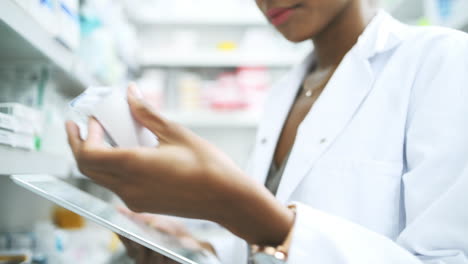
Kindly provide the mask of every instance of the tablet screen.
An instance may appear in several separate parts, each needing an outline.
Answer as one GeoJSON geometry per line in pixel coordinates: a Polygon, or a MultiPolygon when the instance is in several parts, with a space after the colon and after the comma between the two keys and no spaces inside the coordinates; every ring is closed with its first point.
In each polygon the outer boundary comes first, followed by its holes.
{"type": "Polygon", "coordinates": [[[212,264],[219,263],[216,257],[207,251],[203,250],[190,248],[184,245],[179,239],[157,231],[143,224],[134,221],[125,215],[119,212],[114,206],[99,199],[79,189],[52,176],[46,175],[16,175],[11,177],[15,183],[57,204],[107,228],[114,232],[138,243],[180,263],[189,264],[212,264]]]}

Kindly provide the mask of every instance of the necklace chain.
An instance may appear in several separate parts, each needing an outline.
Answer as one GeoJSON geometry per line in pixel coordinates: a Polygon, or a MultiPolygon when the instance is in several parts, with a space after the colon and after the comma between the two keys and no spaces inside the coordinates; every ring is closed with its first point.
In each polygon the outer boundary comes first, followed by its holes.
{"type": "Polygon", "coordinates": [[[305,80],[303,86],[303,90],[307,92],[305,92],[305,96],[309,98],[313,96],[318,89],[319,88],[325,86],[332,76],[335,70],[334,66],[322,74],[321,82],[317,85],[316,80],[316,78],[311,78],[316,76],[311,75],[307,76],[305,80]]]}

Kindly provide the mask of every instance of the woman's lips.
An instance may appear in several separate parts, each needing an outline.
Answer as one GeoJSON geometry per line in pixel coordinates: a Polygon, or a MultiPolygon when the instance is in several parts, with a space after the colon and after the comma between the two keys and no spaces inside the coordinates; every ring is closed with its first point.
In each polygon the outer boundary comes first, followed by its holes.
{"type": "Polygon", "coordinates": [[[267,16],[272,24],[276,26],[278,26],[286,22],[291,16],[294,12],[296,8],[294,7],[290,7],[292,8],[273,8],[267,11],[267,16]]]}

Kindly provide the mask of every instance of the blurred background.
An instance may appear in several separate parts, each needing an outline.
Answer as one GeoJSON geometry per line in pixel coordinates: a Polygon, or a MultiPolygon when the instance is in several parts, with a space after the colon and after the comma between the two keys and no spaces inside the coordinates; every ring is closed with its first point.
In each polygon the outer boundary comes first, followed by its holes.
{"type": "MultiPolygon", "coordinates": [[[[90,86],[124,87],[131,81],[135,81],[148,99],[163,115],[190,128],[228,153],[240,166],[245,167],[251,150],[266,94],[273,83],[313,49],[311,43],[292,44],[283,39],[267,22],[257,9],[254,0],[0,0],[0,264],[2,254],[26,254],[30,258],[23,263],[112,263],[125,262],[122,246],[115,235],[15,186],[7,176],[14,174],[51,174],[60,177],[105,200],[116,201],[114,196],[83,178],[76,169],[67,145],[63,124],[66,119],[73,117],[68,105],[69,101],[90,86]]],[[[380,0],[381,6],[394,16],[406,23],[425,26],[436,25],[468,31],[468,0],[380,0]]],[[[193,231],[203,236],[211,231],[208,223],[188,223],[193,231]]]]}

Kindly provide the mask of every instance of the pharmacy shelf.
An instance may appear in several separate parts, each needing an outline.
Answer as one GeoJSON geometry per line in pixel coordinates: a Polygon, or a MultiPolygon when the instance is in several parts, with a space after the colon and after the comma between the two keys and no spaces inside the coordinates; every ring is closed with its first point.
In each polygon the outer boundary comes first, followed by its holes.
{"type": "Polygon", "coordinates": [[[258,26],[268,26],[268,23],[266,19],[262,17],[254,18],[247,18],[222,17],[218,18],[202,17],[179,17],[181,18],[174,17],[155,17],[154,15],[151,17],[141,17],[133,19],[136,24],[142,26],[204,26],[233,26],[237,27],[258,26]]]}
{"type": "Polygon", "coordinates": [[[217,7],[210,5],[211,11],[209,12],[198,4],[187,8],[191,11],[177,9],[173,9],[172,4],[168,4],[164,7],[158,6],[150,1],[140,3],[137,7],[132,3],[126,7],[126,13],[133,23],[140,26],[194,26],[198,27],[202,26],[226,26],[230,27],[257,26],[267,26],[268,22],[264,15],[259,11],[253,1],[249,2],[243,7],[237,7],[231,8],[220,2],[217,7]]]}
{"type": "Polygon", "coordinates": [[[285,53],[271,54],[245,53],[239,52],[196,52],[184,54],[162,53],[145,53],[140,56],[140,62],[143,67],[228,67],[251,66],[280,67],[289,67],[297,63],[305,57],[304,53],[300,54],[299,53],[289,54],[285,53]]]}
{"type": "Polygon", "coordinates": [[[5,146],[0,146],[0,175],[25,174],[48,174],[60,176],[69,176],[71,169],[71,162],[58,155],[52,155],[38,152],[21,150],[5,146]]]}
{"type": "Polygon", "coordinates": [[[185,113],[181,112],[164,112],[161,114],[168,119],[178,123],[185,126],[193,128],[251,128],[255,129],[258,125],[260,120],[259,114],[255,114],[247,112],[216,112],[205,111],[201,112],[189,112],[185,113]]]}
{"type": "Polygon", "coordinates": [[[58,75],[59,84],[64,87],[66,93],[70,95],[77,94],[89,85],[97,83],[87,71],[85,67],[81,64],[73,52],[59,42],[30,15],[13,0],[1,0],[0,5],[0,44],[0,59],[4,62],[26,62],[43,63],[47,65],[52,65],[58,75]]]}

